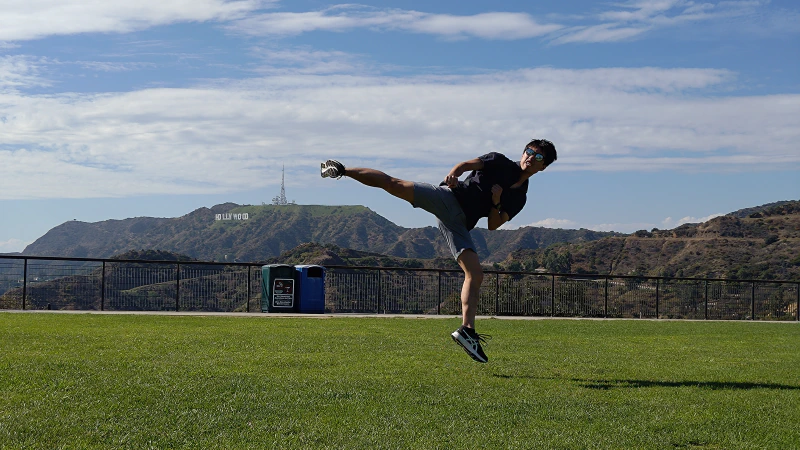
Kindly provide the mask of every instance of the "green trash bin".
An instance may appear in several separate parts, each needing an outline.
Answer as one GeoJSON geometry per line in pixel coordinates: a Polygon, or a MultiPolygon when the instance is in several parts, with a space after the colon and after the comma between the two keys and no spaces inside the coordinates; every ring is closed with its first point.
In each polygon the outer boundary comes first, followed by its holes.
{"type": "Polygon", "coordinates": [[[262,312],[297,312],[296,281],[295,269],[293,265],[274,264],[262,266],[262,312]]]}

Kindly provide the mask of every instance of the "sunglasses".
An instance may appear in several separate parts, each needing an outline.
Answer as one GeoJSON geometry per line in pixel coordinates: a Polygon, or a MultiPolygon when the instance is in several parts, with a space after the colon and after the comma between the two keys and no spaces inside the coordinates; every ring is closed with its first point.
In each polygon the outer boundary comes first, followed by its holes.
{"type": "Polygon", "coordinates": [[[537,153],[535,149],[529,148],[525,148],[524,153],[529,156],[534,156],[535,161],[539,162],[543,161],[544,157],[542,153],[537,153]]]}

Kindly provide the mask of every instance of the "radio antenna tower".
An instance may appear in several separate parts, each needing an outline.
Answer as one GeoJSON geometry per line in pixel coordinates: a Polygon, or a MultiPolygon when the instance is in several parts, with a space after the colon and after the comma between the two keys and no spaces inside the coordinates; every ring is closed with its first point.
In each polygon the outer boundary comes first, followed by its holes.
{"type": "Polygon", "coordinates": [[[284,181],[285,175],[285,166],[282,166],[282,175],[280,195],[273,198],[273,205],[283,205],[296,204],[293,200],[290,204],[287,200],[285,194],[285,185],[284,181]]]}

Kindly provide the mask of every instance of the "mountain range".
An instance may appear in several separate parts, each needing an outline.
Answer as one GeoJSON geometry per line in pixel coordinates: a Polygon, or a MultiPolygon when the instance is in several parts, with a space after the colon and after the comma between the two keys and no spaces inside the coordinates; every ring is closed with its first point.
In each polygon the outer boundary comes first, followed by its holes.
{"type": "Polygon", "coordinates": [[[550,271],[600,274],[768,280],[772,279],[800,281],[800,201],[784,201],[741,210],[697,224],[686,224],[671,230],[641,230],[626,236],[613,236],[586,243],[561,243],[545,249],[520,249],[513,251],[501,265],[509,269],[545,266],[550,271]]]}
{"type": "MultiPolygon", "coordinates": [[[[24,250],[23,255],[107,258],[135,250],[155,250],[174,253],[200,260],[308,264],[457,268],[436,228],[402,228],[363,206],[268,205],[255,206],[227,203],[209,208],[200,208],[184,216],[172,219],[143,217],[90,223],[71,221],[55,227],[24,250]]],[[[550,272],[649,276],[800,280],[800,201],[783,201],[739,210],[702,223],[686,224],[670,230],[641,230],[631,234],[527,227],[514,230],[489,230],[477,228],[471,233],[483,262],[496,269],[516,271],[546,270],[550,272]]]]}
{"type": "MultiPolygon", "coordinates": [[[[25,248],[23,255],[44,256],[106,258],[133,250],[161,250],[183,254],[200,260],[254,262],[267,260],[307,242],[398,257],[426,259],[451,256],[436,227],[402,228],[364,206],[268,205],[257,206],[226,203],[209,208],[200,208],[179,218],[140,217],[91,223],[70,220],[54,228],[25,248]]],[[[517,230],[489,230],[477,228],[471,232],[479,254],[487,262],[501,261],[517,249],[535,249],[562,242],[584,242],[622,234],[587,230],[568,230],[533,227],[524,227],[517,230]]]]}

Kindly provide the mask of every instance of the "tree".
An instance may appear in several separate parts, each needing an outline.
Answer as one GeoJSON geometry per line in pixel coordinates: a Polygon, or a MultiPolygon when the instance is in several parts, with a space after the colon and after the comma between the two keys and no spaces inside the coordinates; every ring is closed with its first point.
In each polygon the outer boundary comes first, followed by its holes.
{"type": "Polygon", "coordinates": [[[558,253],[552,249],[546,249],[542,257],[542,264],[548,272],[559,273],[571,273],[572,256],[569,250],[562,254],[558,253]]]}
{"type": "Polygon", "coordinates": [[[517,272],[523,271],[523,266],[519,261],[513,260],[506,265],[506,270],[510,271],[517,272]]]}
{"type": "Polygon", "coordinates": [[[523,261],[525,270],[529,271],[533,271],[537,269],[540,265],[535,256],[536,255],[531,255],[531,256],[523,261]]]}

